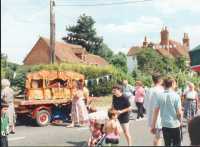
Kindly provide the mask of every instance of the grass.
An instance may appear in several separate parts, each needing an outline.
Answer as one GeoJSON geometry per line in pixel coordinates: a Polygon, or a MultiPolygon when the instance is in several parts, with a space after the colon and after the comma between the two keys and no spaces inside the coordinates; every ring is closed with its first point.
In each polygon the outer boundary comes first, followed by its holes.
{"type": "Polygon", "coordinates": [[[95,98],[94,99],[91,104],[92,107],[110,107],[112,103],[112,95],[108,95],[110,96],[99,97],[95,98]]]}

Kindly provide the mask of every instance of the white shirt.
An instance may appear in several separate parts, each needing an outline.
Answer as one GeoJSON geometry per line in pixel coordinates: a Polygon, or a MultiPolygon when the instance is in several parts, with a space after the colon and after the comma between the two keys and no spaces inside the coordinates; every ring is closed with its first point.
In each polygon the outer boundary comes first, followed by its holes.
{"type": "MultiPolygon", "coordinates": [[[[147,91],[144,103],[144,107],[146,108],[147,112],[148,126],[151,127],[153,116],[153,112],[155,105],[156,99],[158,98],[159,94],[163,92],[164,90],[165,89],[161,86],[156,86],[151,88],[147,91]]],[[[161,123],[160,112],[159,112],[156,124],[156,128],[157,128],[161,129],[162,127],[161,123]]]]}
{"type": "Polygon", "coordinates": [[[195,91],[188,91],[185,93],[186,99],[194,99],[195,100],[197,96],[197,92],[195,91]]]}

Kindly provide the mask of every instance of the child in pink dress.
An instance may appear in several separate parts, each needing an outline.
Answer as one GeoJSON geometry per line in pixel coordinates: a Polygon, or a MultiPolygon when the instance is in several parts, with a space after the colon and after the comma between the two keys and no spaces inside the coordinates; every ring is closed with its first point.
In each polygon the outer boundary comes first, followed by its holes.
{"type": "Polygon", "coordinates": [[[106,135],[105,139],[105,143],[110,146],[117,146],[115,145],[119,144],[119,140],[121,131],[122,130],[119,122],[117,118],[118,116],[118,114],[116,110],[112,109],[111,108],[108,112],[108,114],[109,120],[107,121],[106,122],[104,127],[104,131],[106,135]]]}

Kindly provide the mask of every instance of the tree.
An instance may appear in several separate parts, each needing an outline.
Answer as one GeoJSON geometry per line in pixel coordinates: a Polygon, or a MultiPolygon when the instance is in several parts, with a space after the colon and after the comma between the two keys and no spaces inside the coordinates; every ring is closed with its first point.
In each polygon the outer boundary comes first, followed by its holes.
{"type": "Polygon", "coordinates": [[[105,58],[109,63],[113,55],[113,51],[104,43],[102,43],[102,48],[103,49],[99,50],[97,54],[102,57],[105,58]]]}
{"type": "Polygon", "coordinates": [[[167,70],[163,68],[166,68],[162,60],[162,56],[153,49],[151,48],[144,48],[138,53],[137,58],[138,62],[138,66],[139,70],[143,71],[144,72],[152,74],[152,73],[157,72],[163,72],[163,70],[167,70]]]}
{"type": "Polygon", "coordinates": [[[68,37],[63,37],[63,40],[69,43],[80,45],[84,47],[89,53],[98,54],[102,48],[103,38],[97,36],[96,30],[94,27],[95,22],[91,16],[87,16],[84,14],[78,18],[77,23],[76,25],[73,25],[66,28],[66,29],[69,33],[68,32],[68,37]]]}
{"type": "Polygon", "coordinates": [[[11,80],[12,83],[14,73],[17,69],[19,65],[8,61],[7,59],[7,55],[3,53],[1,53],[1,78],[6,78],[10,80],[11,80]]]}
{"type": "Polygon", "coordinates": [[[113,55],[113,56],[110,61],[110,63],[114,65],[116,67],[120,69],[124,72],[127,73],[128,70],[127,65],[127,59],[125,54],[121,52],[120,52],[117,54],[113,55]]]}

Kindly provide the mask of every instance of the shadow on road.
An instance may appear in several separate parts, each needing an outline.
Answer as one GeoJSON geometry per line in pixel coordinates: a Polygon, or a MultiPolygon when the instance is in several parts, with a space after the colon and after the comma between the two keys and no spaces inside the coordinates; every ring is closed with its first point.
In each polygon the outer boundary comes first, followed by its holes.
{"type": "Polygon", "coordinates": [[[85,141],[73,142],[75,141],[67,141],[66,143],[76,146],[80,146],[85,147],[87,146],[87,142],[85,141]]]}

